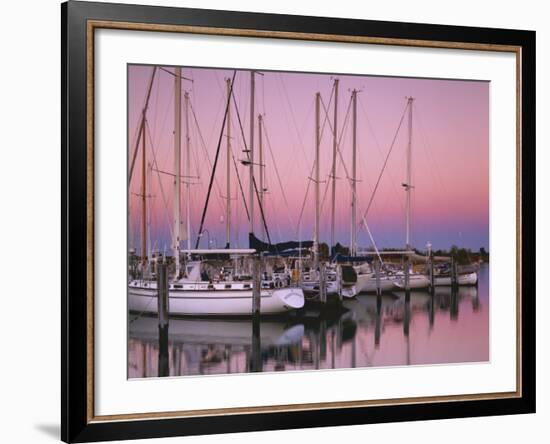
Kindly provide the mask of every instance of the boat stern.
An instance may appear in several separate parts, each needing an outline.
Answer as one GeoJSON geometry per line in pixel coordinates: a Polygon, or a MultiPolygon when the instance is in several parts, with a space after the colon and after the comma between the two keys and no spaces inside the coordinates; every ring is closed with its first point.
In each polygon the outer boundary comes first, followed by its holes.
{"type": "Polygon", "coordinates": [[[358,293],[357,289],[355,285],[351,285],[353,286],[347,286],[342,288],[341,293],[344,298],[351,298],[355,297],[358,293]]]}
{"type": "Polygon", "coordinates": [[[273,296],[278,298],[288,309],[299,309],[303,307],[305,303],[305,298],[304,293],[302,289],[297,287],[287,287],[274,290],[273,296]]]}

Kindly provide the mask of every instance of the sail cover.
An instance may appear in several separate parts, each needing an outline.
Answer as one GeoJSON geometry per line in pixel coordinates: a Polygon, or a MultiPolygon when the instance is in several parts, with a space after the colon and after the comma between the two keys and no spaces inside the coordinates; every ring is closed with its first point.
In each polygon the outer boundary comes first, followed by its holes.
{"type": "Polygon", "coordinates": [[[267,243],[262,241],[256,237],[253,233],[249,233],[249,248],[254,249],[258,252],[265,252],[273,254],[281,254],[287,250],[292,250],[302,248],[313,248],[313,241],[290,241],[273,244],[267,243]]]}
{"type": "Polygon", "coordinates": [[[355,263],[353,262],[363,263],[367,262],[370,263],[374,260],[374,256],[372,255],[356,256],[352,256],[336,255],[334,259],[337,263],[355,263]]]}

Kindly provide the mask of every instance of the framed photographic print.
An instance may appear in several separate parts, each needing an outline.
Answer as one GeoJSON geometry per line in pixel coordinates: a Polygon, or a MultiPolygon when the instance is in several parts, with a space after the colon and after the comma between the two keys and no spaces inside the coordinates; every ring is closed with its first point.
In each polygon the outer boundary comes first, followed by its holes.
{"type": "Polygon", "coordinates": [[[78,442],[535,412],[535,32],[527,31],[68,1],[62,9],[62,440],[78,442]]]}

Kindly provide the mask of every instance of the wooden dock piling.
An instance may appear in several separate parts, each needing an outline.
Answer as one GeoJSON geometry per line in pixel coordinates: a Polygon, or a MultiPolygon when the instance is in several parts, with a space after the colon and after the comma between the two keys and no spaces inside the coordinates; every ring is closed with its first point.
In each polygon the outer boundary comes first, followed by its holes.
{"type": "Polygon", "coordinates": [[[157,287],[158,319],[159,327],[164,327],[168,325],[169,319],[169,298],[168,281],[167,264],[163,262],[158,264],[157,271],[157,287]]]}
{"type": "Polygon", "coordinates": [[[253,259],[253,297],[252,312],[255,317],[260,316],[261,306],[261,281],[260,260],[259,256],[253,259]]]}
{"type": "Polygon", "coordinates": [[[166,325],[162,327],[159,324],[159,343],[158,366],[158,376],[163,377],[170,376],[169,361],[169,349],[168,345],[169,333],[169,327],[167,323],[166,325]]]}
{"type": "Polygon", "coordinates": [[[449,309],[450,315],[450,319],[453,320],[457,320],[459,315],[459,295],[458,286],[454,286],[451,288],[451,292],[450,311],[449,309]]]}
{"type": "Polygon", "coordinates": [[[252,372],[263,372],[263,366],[261,344],[261,337],[260,332],[261,324],[259,316],[259,312],[258,315],[253,317],[252,324],[252,348],[251,352],[252,356],[251,369],[252,372]]]}
{"type": "Polygon", "coordinates": [[[405,337],[409,337],[410,329],[411,314],[411,310],[410,297],[408,299],[407,297],[404,306],[403,327],[403,332],[405,337]]]}
{"type": "Polygon", "coordinates": [[[158,366],[158,376],[161,377],[169,376],[169,352],[168,348],[169,314],[169,292],[167,267],[166,263],[159,263],[157,269],[157,290],[159,345],[158,366]]]}
{"type": "Polygon", "coordinates": [[[429,327],[430,331],[433,330],[435,315],[435,281],[434,266],[433,253],[430,249],[429,254],[429,271],[430,285],[429,289],[430,293],[429,312],[429,327]]]}
{"type": "Polygon", "coordinates": [[[381,281],[380,272],[381,264],[379,260],[375,258],[374,266],[375,270],[376,288],[376,292],[377,296],[381,296],[381,281]]]}
{"type": "Polygon", "coordinates": [[[409,256],[407,255],[405,256],[404,265],[404,278],[405,294],[406,300],[410,300],[410,263],[409,256]]]}
{"type": "Polygon", "coordinates": [[[319,329],[317,333],[318,337],[319,351],[319,358],[321,361],[325,361],[327,357],[327,324],[325,320],[321,320],[319,324],[319,329]]]}
{"type": "Polygon", "coordinates": [[[455,290],[458,286],[458,265],[454,256],[452,257],[451,258],[451,287],[455,290]]]}
{"type": "Polygon", "coordinates": [[[324,263],[320,263],[319,266],[319,299],[321,303],[325,304],[327,301],[326,275],[325,265],[324,263]]]}
{"type": "Polygon", "coordinates": [[[343,279],[342,275],[342,271],[341,266],[337,266],[337,273],[338,287],[338,291],[339,301],[341,302],[343,301],[342,288],[343,279]]]}
{"type": "Polygon", "coordinates": [[[430,299],[428,316],[429,320],[429,327],[430,331],[433,330],[435,317],[435,291],[433,291],[432,290],[430,299]]]}
{"type": "Polygon", "coordinates": [[[351,360],[351,368],[356,368],[356,353],[357,355],[356,348],[356,337],[355,334],[352,340],[351,360]]]}
{"type": "Polygon", "coordinates": [[[380,345],[381,331],[381,317],[382,301],[381,294],[377,295],[376,304],[376,313],[375,326],[374,339],[375,349],[379,349],[380,345]]]}
{"type": "Polygon", "coordinates": [[[429,268],[430,290],[431,295],[433,296],[435,289],[435,285],[434,264],[433,257],[432,253],[430,253],[428,265],[429,268]]]}
{"type": "Polygon", "coordinates": [[[315,332],[311,332],[309,336],[310,348],[311,353],[312,357],[313,365],[315,369],[319,369],[320,367],[320,347],[317,333],[315,332]]]}

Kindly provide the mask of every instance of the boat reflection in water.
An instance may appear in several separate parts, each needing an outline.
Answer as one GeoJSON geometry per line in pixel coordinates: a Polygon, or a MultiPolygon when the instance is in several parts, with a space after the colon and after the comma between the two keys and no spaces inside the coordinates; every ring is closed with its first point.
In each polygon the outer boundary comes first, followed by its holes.
{"type": "Polygon", "coordinates": [[[344,310],[333,316],[317,317],[311,314],[264,319],[255,324],[249,319],[230,320],[222,319],[170,319],[166,340],[168,344],[159,344],[159,331],[156,317],[130,317],[129,334],[129,378],[217,374],[366,367],[375,366],[480,362],[489,360],[489,327],[488,266],[482,266],[479,287],[460,287],[456,290],[446,287],[436,287],[434,294],[424,291],[411,291],[408,298],[404,291],[381,295],[360,295],[353,299],[344,301],[344,310]]]}

